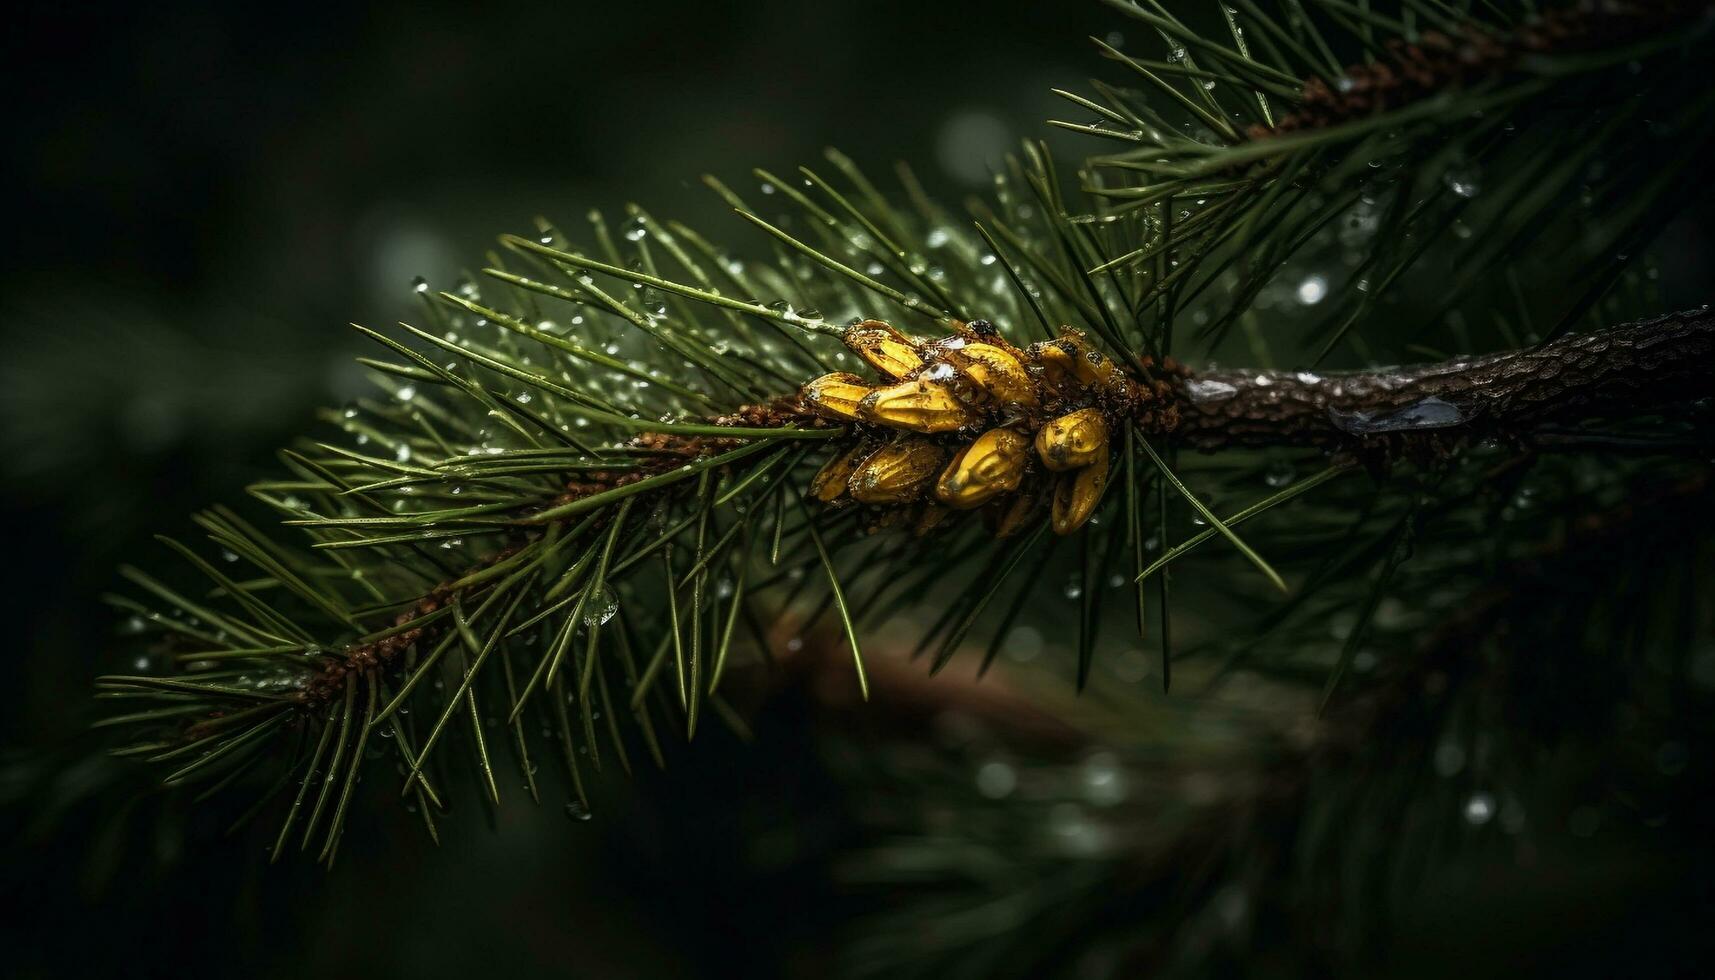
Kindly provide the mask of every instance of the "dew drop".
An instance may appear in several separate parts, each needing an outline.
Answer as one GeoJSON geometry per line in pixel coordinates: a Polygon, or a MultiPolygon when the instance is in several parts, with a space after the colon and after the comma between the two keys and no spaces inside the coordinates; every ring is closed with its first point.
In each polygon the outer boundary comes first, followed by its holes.
{"type": "Polygon", "coordinates": [[[1475,165],[1465,165],[1452,168],[1445,172],[1442,179],[1445,186],[1457,196],[1468,199],[1476,196],[1481,190],[1479,173],[1475,165]]]}
{"type": "Polygon", "coordinates": [[[1327,291],[1327,282],[1321,275],[1311,275],[1302,280],[1296,288],[1296,296],[1299,302],[1304,305],[1314,305],[1320,302],[1325,298],[1327,291]]]}
{"type": "Polygon", "coordinates": [[[1234,396],[1238,393],[1238,389],[1234,386],[1225,382],[1205,379],[1194,379],[1186,383],[1186,389],[1194,402],[1213,402],[1225,400],[1234,396]]]}
{"type": "Polygon", "coordinates": [[[1467,801],[1464,807],[1464,814],[1466,821],[1475,826],[1485,825],[1494,815],[1496,806],[1494,797],[1490,793],[1478,791],[1471,796],[1467,801]]]}
{"type": "Polygon", "coordinates": [[[614,592],[604,584],[598,593],[591,597],[583,615],[584,626],[593,628],[607,623],[618,611],[619,601],[614,592]]]}

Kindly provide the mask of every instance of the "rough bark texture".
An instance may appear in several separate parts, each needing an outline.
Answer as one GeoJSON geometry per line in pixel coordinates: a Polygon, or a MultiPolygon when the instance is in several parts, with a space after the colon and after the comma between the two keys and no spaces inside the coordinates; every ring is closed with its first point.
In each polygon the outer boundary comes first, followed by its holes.
{"type": "Polygon", "coordinates": [[[1524,440],[1557,426],[1597,419],[1619,419],[1715,395],[1715,316],[1706,308],[1633,323],[1596,333],[1567,337],[1533,348],[1416,366],[1340,374],[1273,371],[1212,371],[1183,382],[1178,435],[1189,446],[1205,450],[1242,446],[1315,446],[1333,449],[1418,443],[1428,445],[1489,436],[1524,440]]]}

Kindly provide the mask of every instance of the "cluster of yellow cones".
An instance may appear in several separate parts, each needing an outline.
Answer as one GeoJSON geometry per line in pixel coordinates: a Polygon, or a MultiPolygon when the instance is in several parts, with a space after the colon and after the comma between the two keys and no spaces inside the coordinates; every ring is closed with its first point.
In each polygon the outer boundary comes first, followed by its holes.
{"type": "Polygon", "coordinates": [[[1111,360],[1088,346],[1079,332],[1066,327],[1058,338],[1018,349],[983,321],[959,325],[952,336],[917,342],[882,321],[867,320],[846,329],[844,344],[882,377],[878,385],[850,373],[830,373],[803,386],[804,407],[820,417],[853,425],[854,437],[812,480],[811,493],[822,502],[894,507],[924,502],[917,512],[917,531],[926,532],[953,510],[973,510],[990,504],[995,533],[1003,538],[1025,526],[1043,499],[1051,499],[1050,522],[1056,534],[1070,534],[1088,521],[1103,495],[1110,465],[1109,427],[1122,423],[1134,396],[1132,381],[1111,360]]]}

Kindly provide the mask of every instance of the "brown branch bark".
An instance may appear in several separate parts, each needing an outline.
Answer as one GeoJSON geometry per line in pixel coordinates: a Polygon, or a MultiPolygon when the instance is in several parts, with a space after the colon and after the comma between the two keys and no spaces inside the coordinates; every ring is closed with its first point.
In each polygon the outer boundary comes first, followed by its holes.
{"type": "Polygon", "coordinates": [[[1423,365],[1344,373],[1224,370],[1198,374],[1181,383],[1180,422],[1175,434],[1187,445],[1207,451],[1238,447],[1318,447],[1330,449],[1425,448],[1490,437],[1526,441],[1555,438],[1556,428],[1587,421],[1624,419],[1715,395],[1715,315],[1705,308],[1632,323],[1596,333],[1567,337],[1537,347],[1423,365]]]}

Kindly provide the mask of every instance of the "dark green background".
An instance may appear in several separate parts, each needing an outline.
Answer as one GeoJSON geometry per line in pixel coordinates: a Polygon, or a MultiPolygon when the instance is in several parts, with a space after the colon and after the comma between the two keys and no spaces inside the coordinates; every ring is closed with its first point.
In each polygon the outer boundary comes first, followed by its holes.
{"type": "MultiPolygon", "coordinates": [[[[758,717],[759,745],[741,749],[717,731],[677,755],[669,778],[603,779],[596,821],[568,823],[556,802],[537,810],[510,800],[492,834],[471,806],[443,825],[451,845],[434,849],[410,820],[364,814],[353,822],[334,874],[295,860],[269,869],[257,837],[222,838],[210,812],[190,816],[152,796],[125,808],[125,767],[90,758],[91,677],[123,663],[101,592],[117,586],[116,563],[170,566],[151,533],[190,536],[189,513],[272,471],[274,449],[312,428],[314,409],[352,399],[364,386],[348,321],[379,325],[412,315],[411,276],[451,285],[503,231],[527,231],[540,212],[570,227],[592,206],[619,220],[629,199],[740,247],[760,240],[696,180],[706,171],[755,196],[754,165],[785,174],[837,144],[878,177],[902,158],[946,201],[980,189],[983,164],[1061,110],[1049,89],[1108,72],[1086,35],[1144,34],[1097,3],[764,3],[377,5],[321,8],[165,3],[100,10],[32,1],[7,10],[0,62],[7,94],[0,271],[0,480],[7,548],[0,724],[0,973],[25,977],[90,976],[823,976],[853,901],[832,882],[826,860],[859,835],[853,801],[808,740],[810,699],[781,697],[758,717]]],[[[1517,871],[1484,882],[1485,905],[1429,895],[1394,966],[1427,975],[1591,972],[1708,942],[1648,903],[1605,917],[1624,895],[1654,894],[1688,917],[1708,910],[1679,900],[1692,876],[1663,862],[1623,860],[1559,879],[1517,871]]],[[[1675,231],[1667,266],[1704,270],[1702,239],[1675,231]]],[[[888,736],[844,718],[858,760],[888,736]]]]}
{"type": "Polygon", "coordinates": [[[754,165],[786,173],[836,144],[880,176],[900,158],[949,200],[981,187],[970,175],[1056,109],[1049,86],[1074,84],[1101,66],[1085,36],[1128,27],[1094,3],[770,3],[273,6],[166,3],[95,9],[35,1],[9,8],[0,64],[7,104],[0,309],[0,470],[9,566],[0,722],[5,758],[0,972],[19,976],[349,974],[623,976],[818,969],[826,924],[840,916],[816,870],[742,847],[759,835],[721,800],[757,799],[790,853],[829,846],[845,831],[785,707],[761,722],[783,729],[737,767],[731,746],[710,738],[670,780],[647,780],[617,819],[572,825],[553,807],[508,807],[500,834],[484,834],[472,809],[447,828],[457,845],[435,851],[410,824],[362,825],[333,876],[299,865],[267,870],[251,845],[192,824],[187,855],[152,799],[130,812],[87,790],[112,777],[111,767],[80,765],[92,676],[115,666],[114,617],[98,600],[119,561],[165,566],[151,533],[187,534],[189,513],[270,471],[273,449],[309,429],[315,409],[363,390],[349,320],[380,325],[411,314],[410,276],[450,283],[504,231],[526,231],[539,212],[571,226],[592,206],[618,216],[629,199],[734,243],[757,241],[696,179],[705,171],[754,196],[754,165]],[[90,853],[118,839],[112,864],[90,853]]]}

